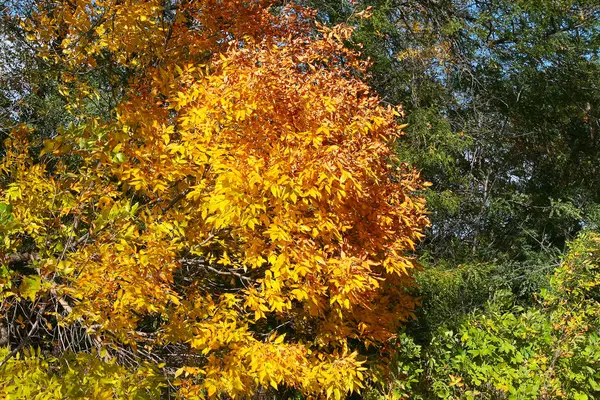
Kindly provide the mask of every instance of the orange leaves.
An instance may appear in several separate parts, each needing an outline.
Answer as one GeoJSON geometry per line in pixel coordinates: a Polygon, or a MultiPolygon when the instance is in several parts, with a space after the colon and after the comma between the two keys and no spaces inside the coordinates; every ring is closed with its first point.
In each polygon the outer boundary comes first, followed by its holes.
{"type": "Polygon", "coordinates": [[[60,265],[65,277],[52,283],[73,302],[63,321],[81,323],[110,338],[116,348],[125,343],[135,348],[141,340],[150,351],[172,344],[190,353],[176,360],[176,384],[184,396],[248,395],[259,387],[293,386],[306,393],[338,399],[359,388],[369,375],[360,352],[365,346],[383,346],[412,311],[415,302],[406,293],[413,265],[410,254],[426,223],[423,200],[414,195],[421,185],[415,172],[395,161],[391,148],[402,127],[396,124],[398,112],[382,106],[353,72],[364,71],[365,64],[342,45],[352,35],[349,27],[318,28],[319,35],[309,35],[311,12],[295,6],[270,14],[270,1],[217,1],[189,2],[164,9],[164,2],[102,1],[55,2],[55,13],[40,12],[30,28],[43,53],[48,52],[65,70],[65,98],[70,102],[82,92],[85,98],[69,104],[87,124],[65,131],[44,146],[44,155],[61,167],[46,168],[45,161],[23,160],[14,154],[3,162],[2,171],[13,180],[3,188],[2,201],[12,205],[16,223],[4,251],[24,249],[18,235],[29,234],[44,265],[60,265]],[[125,66],[134,74],[120,101],[105,120],[89,115],[81,105],[103,94],[101,90],[79,80],[78,70],[95,70],[100,60],[112,65],[101,71],[118,81],[115,71],[125,66]],[[28,187],[45,200],[36,202],[23,196],[28,187]],[[61,36],[61,51],[49,50],[48,43],[61,36]],[[78,157],[76,166],[69,165],[71,152],[78,157]],[[153,319],[156,325],[149,329],[145,321],[153,319]]]}

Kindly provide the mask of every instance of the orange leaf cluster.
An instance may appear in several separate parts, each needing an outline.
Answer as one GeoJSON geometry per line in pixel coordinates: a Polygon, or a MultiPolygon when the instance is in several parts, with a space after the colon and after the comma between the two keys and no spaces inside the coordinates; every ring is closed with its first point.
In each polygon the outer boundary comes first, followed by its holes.
{"type": "MultiPolygon", "coordinates": [[[[402,111],[383,106],[360,79],[367,66],[343,46],[352,30],[342,26],[329,29],[311,23],[312,13],[297,6],[273,7],[273,1],[213,0],[186,2],[104,0],[43,1],[27,27],[41,55],[61,65],[64,89],[75,122],[46,143],[40,157],[29,157],[25,133],[16,134],[13,150],[1,162],[5,181],[0,200],[11,206],[11,223],[3,230],[5,256],[26,251],[33,254],[42,282],[34,297],[40,304],[53,298],[69,304],[60,324],[79,324],[102,345],[149,349],[158,357],[173,346],[184,346],[186,356],[165,362],[182,396],[192,398],[226,393],[233,397],[250,394],[260,387],[294,386],[304,393],[338,398],[361,387],[368,373],[366,359],[371,346],[383,350],[401,322],[409,319],[416,302],[406,291],[412,284],[413,259],[410,254],[427,223],[423,199],[414,194],[422,187],[417,173],[395,159],[390,145],[401,132],[396,122],[402,111]],[[134,72],[125,93],[107,119],[89,114],[89,105],[104,95],[85,75],[99,69],[110,76],[125,67],[134,72]],[[156,322],[154,329],[141,329],[150,318],[156,322]]],[[[4,299],[19,298],[11,280],[4,282],[4,299]]]]}

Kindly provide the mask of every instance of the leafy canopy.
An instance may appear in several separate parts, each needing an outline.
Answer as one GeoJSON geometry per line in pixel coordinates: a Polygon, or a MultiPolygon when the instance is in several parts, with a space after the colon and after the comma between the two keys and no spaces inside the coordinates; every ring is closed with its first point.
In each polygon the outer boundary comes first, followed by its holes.
{"type": "MultiPolygon", "coordinates": [[[[71,120],[46,140],[25,124],[12,131],[1,165],[1,308],[13,346],[19,349],[31,344],[44,350],[20,361],[7,354],[4,368],[20,369],[25,362],[42,368],[56,361],[33,360],[72,351],[82,353],[97,352],[106,365],[86,365],[81,354],[67,369],[93,368],[90,391],[104,371],[120,371],[114,361],[137,370],[127,374],[158,379],[146,370],[160,369],[182,397],[194,398],[226,394],[236,397],[283,385],[305,393],[337,398],[359,388],[391,351],[388,344],[400,323],[410,318],[416,301],[408,294],[414,262],[410,254],[427,223],[423,200],[414,194],[422,187],[417,173],[394,157],[389,144],[402,132],[396,121],[403,111],[382,106],[361,80],[367,65],[342,44],[352,33],[346,26],[327,28],[312,23],[313,13],[296,6],[275,7],[272,1],[237,1],[167,2],[159,1],[43,1],[21,24],[38,55],[59,70],[60,92],[71,120]],[[103,80],[90,78],[100,68],[103,80]]],[[[59,364],[53,368],[67,386],[73,373],[59,364]]],[[[0,386],[0,391],[11,394],[17,385],[15,376],[0,386]]],[[[141,382],[130,390],[145,390],[149,384],[141,382]]],[[[41,388],[34,379],[21,383],[41,388]]]]}

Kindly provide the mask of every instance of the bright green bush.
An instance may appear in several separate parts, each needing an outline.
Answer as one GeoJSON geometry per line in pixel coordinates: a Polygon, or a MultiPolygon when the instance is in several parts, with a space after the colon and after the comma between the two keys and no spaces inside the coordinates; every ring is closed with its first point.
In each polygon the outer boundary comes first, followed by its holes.
{"type": "Polygon", "coordinates": [[[600,291],[600,236],[586,232],[570,245],[569,251],[561,265],[551,277],[551,286],[549,290],[542,290],[538,297],[539,306],[527,308],[514,305],[507,309],[507,296],[490,303],[487,310],[471,317],[456,331],[447,331],[433,339],[425,357],[426,371],[424,378],[429,387],[427,391],[431,394],[443,399],[569,399],[578,400],[598,398],[600,394],[600,291]]]}

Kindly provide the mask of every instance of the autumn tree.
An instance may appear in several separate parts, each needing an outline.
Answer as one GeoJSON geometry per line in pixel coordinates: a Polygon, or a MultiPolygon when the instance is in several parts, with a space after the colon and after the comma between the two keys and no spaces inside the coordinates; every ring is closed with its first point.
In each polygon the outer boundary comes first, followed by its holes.
{"type": "Polygon", "coordinates": [[[250,396],[269,387],[340,399],[384,371],[398,325],[410,318],[416,303],[409,293],[415,265],[411,254],[427,222],[418,174],[394,156],[390,145],[401,133],[402,109],[384,107],[363,81],[367,65],[343,45],[352,33],[345,25],[326,28],[315,23],[311,10],[270,0],[208,0],[200,2],[106,0],[36,1],[28,16],[15,14],[31,48],[56,71],[58,89],[68,118],[47,138],[25,123],[11,131],[0,166],[1,309],[7,346],[0,350],[0,393],[28,398],[42,392],[53,398],[150,397],[175,390],[182,398],[250,396]]]}

